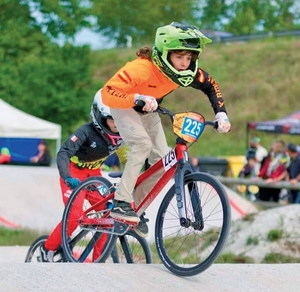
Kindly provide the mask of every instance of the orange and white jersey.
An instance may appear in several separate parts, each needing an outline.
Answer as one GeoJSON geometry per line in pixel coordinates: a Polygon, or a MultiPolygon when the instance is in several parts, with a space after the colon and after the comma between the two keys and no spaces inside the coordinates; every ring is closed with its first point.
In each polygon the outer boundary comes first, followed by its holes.
{"type": "MultiPolygon", "coordinates": [[[[102,90],[102,99],[103,103],[112,108],[126,109],[134,107],[134,94],[148,95],[152,96],[159,100],[180,86],[171,80],[159,70],[159,68],[148,59],[142,58],[138,58],[124,65],[104,86],[102,90]]],[[[226,112],[220,89],[218,85],[211,76],[203,70],[199,69],[193,81],[190,86],[201,90],[208,96],[215,113],[222,111],[226,112]]]]}

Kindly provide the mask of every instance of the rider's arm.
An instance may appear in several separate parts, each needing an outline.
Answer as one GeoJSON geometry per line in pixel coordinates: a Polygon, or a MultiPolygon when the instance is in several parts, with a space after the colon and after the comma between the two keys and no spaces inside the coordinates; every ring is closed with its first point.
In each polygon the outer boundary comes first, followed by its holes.
{"type": "Polygon", "coordinates": [[[84,130],[84,126],[83,126],[78,129],[64,142],[59,151],[57,154],[57,164],[60,176],[64,179],[68,177],[71,177],[69,170],[69,168],[70,158],[76,154],[86,140],[87,138],[86,133],[84,130]]]}
{"type": "Polygon", "coordinates": [[[225,106],[221,90],[220,89],[219,85],[208,73],[203,70],[199,68],[196,77],[191,85],[191,87],[198,89],[199,89],[207,95],[209,99],[215,114],[219,112],[226,112],[225,106]]]}

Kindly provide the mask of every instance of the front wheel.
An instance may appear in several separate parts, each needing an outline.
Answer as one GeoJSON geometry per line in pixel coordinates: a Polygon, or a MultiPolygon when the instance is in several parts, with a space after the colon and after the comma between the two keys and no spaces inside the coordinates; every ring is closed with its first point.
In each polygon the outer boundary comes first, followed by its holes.
{"type": "Polygon", "coordinates": [[[183,211],[184,217],[179,216],[175,191],[175,185],[170,189],[163,200],[159,209],[156,221],[155,234],[156,245],[160,258],[165,266],[172,272],[180,276],[192,276],[201,272],[208,268],[220,253],[224,244],[229,231],[230,221],[230,209],[226,193],[223,187],[215,178],[208,174],[197,172],[185,176],[183,189],[183,211]]]}

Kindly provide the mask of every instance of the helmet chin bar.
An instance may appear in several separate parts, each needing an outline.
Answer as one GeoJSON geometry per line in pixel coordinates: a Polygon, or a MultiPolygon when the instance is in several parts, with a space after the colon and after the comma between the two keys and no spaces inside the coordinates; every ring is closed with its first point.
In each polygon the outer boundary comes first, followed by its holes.
{"type": "Polygon", "coordinates": [[[189,85],[193,82],[194,78],[190,76],[185,76],[187,77],[179,77],[178,80],[182,85],[183,86],[185,87],[189,85]]]}

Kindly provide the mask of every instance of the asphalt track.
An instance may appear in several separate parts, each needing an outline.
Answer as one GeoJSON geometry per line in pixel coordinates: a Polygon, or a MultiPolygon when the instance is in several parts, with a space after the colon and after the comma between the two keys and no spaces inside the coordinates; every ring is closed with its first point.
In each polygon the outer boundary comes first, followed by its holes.
{"type": "Polygon", "coordinates": [[[163,265],[93,264],[80,264],[66,263],[54,264],[23,263],[28,247],[22,246],[0,247],[0,292],[22,291],[98,291],[102,292],[111,291],[121,292],[125,291],[136,292],[159,291],[175,292],[179,291],[228,292],[298,292],[300,285],[300,264],[279,264],[275,265],[261,264],[214,264],[202,273],[192,277],[178,277],[170,273],[163,265]]]}
{"type": "Polygon", "coordinates": [[[161,291],[174,292],[178,291],[233,292],[238,292],[242,291],[247,292],[298,292],[300,285],[299,273],[300,269],[300,264],[290,264],[272,265],[262,264],[258,265],[244,264],[216,264],[212,266],[204,272],[196,276],[186,278],[178,277],[172,274],[161,265],[151,265],[141,264],[137,265],[119,264],[38,264],[13,263],[2,263],[0,266],[0,291],[58,291],[115,291],[119,292],[126,291],[134,292],[161,291]]]}

